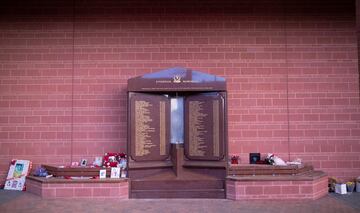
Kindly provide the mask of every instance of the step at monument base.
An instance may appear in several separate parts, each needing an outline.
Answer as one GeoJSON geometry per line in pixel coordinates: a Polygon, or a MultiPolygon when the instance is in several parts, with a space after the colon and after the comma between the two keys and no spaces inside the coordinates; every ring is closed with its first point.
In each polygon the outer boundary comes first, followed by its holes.
{"type": "Polygon", "coordinates": [[[160,198],[203,198],[222,199],[226,199],[225,188],[225,180],[201,180],[203,181],[195,180],[177,180],[155,181],[139,180],[135,180],[130,183],[131,187],[130,198],[140,198],[144,199],[149,198],[153,199],[160,198]]]}

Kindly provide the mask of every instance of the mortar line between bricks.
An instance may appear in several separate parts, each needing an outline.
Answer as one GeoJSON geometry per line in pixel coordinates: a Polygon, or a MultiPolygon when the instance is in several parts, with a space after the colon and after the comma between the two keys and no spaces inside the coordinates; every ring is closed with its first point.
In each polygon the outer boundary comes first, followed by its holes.
{"type": "Polygon", "coordinates": [[[287,132],[288,138],[287,136],[288,142],[288,161],[291,161],[290,146],[290,121],[289,98],[289,75],[288,56],[288,52],[287,33],[287,26],[286,28],[287,20],[287,7],[286,0],[283,0],[283,14],[284,28],[283,26],[284,35],[285,41],[284,39],[285,53],[285,57],[286,75],[286,96],[287,122],[287,132]]]}
{"type": "Polygon", "coordinates": [[[77,0],[73,0],[72,3],[72,38],[73,36],[72,43],[72,75],[71,94],[71,130],[70,157],[70,166],[73,161],[73,150],[74,132],[74,91],[75,73],[75,66],[74,68],[75,62],[75,19],[75,1],[77,0]]]}

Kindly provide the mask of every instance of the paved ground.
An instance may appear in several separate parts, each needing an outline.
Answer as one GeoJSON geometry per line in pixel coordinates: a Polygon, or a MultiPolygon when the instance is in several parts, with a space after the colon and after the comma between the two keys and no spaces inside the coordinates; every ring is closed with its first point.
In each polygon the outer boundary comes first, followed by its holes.
{"type": "Polygon", "coordinates": [[[253,201],[238,201],[206,199],[143,199],[117,200],[98,200],[80,199],[76,200],[72,199],[43,200],[39,197],[26,192],[17,192],[0,190],[0,213],[11,212],[11,213],[20,212],[39,213],[44,212],[48,213],[59,212],[105,212],[109,213],[122,212],[140,213],[149,212],[153,213],[168,212],[173,213],[178,212],[195,213],[200,212],[207,213],[214,212],[218,213],[237,212],[252,212],[261,213],[265,212],[308,213],[314,212],[319,213],[329,213],[333,212],[340,213],[356,213],[360,212],[360,193],[353,193],[350,195],[338,195],[332,194],[316,201],[304,201],[300,202],[290,201],[269,201],[265,202],[253,201]]]}

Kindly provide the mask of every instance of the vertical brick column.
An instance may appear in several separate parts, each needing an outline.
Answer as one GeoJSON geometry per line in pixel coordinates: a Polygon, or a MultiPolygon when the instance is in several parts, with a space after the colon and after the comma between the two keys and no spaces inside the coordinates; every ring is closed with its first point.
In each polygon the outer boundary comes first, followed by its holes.
{"type": "MultiPolygon", "coordinates": [[[[359,81],[359,92],[360,90],[360,0],[356,0],[356,29],[357,41],[357,45],[358,61],[358,65],[359,81]]],[[[360,97],[360,91],[359,93],[359,99],[360,97]]]]}

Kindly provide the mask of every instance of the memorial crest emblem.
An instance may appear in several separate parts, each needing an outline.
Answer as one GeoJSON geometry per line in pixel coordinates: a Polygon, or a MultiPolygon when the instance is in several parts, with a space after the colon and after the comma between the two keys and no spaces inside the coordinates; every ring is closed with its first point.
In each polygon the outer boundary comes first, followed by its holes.
{"type": "Polygon", "coordinates": [[[181,76],[179,75],[175,75],[173,78],[173,83],[181,83],[181,76]]]}

